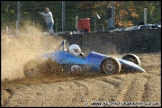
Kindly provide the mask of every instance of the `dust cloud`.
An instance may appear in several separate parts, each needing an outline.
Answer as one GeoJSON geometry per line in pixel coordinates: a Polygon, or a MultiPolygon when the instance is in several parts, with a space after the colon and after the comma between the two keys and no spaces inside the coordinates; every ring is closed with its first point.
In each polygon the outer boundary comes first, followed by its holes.
{"type": "Polygon", "coordinates": [[[44,36],[40,36],[36,33],[40,33],[42,32],[42,28],[40,26],[34,27],[34,32],[33,30],[33,26],[31,22],[29,21],[27,21],[23,23],[19,32],[21,34],[27,34],[29,35],[24,35],[8,37],[6,36],[1,36],[1,75],[1,80],[12,80],[18,78],[22,78],[24,77],[23,72],[23,67],[26,62],[32,59],[34,59],[44,53],[50,52],[55,50],[56,48],[61,42],[63,40],[61,36],[47,36],[49,35],[44,36]]]}

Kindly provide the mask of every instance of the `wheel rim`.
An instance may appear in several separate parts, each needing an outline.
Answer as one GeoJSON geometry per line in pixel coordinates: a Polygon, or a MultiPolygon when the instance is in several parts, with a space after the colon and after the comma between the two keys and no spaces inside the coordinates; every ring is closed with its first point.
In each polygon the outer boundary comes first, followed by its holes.
{"type": "Polygon", "coordinates": [[[39,74],[38,73],[39,70],[36,68],[32,68],[28,69],[25,71],[24,72],[25,77],[27,78],[31,78],[38,77],[39,74]]]}
{"type": "Polygon", "coordinates": [[[105,65],[104,69],[107,74],[111,74],[114,73],[114,72],[116,68],[116,66],[114,62],[110,61],[106,61],[105,64],[105,65]]]}
{"type": "Polygon", "coordinates": [[[27,78],[31,78],[38,77],[39,73],[39,66],[37,65],[39,65],[36,60],[30,60],[32,61],[28,61],[25,65],[23,69],[25,77],[27,78]]]}
{"type": "Polygon", "coordinates": [[[30,69],[27,73],[26,71],[26,75],[31,78],[35,77],[36,75],[36,70],[34,69],[30,69]]]}
{"type": "Polygon", "coordinates": [[[81,66],[77,65],[73,65],[72,67],[71,65],[71,72],[82,71],[81,66]]]}

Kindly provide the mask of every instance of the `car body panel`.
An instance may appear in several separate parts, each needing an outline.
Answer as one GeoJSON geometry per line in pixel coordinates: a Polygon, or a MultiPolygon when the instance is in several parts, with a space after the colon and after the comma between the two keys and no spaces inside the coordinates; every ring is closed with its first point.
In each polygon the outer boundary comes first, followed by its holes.
{"type": "MultiPolygon", "coordinates": [[[[42,55],[42,58],[46,60],[46,59],[51,58],[52,58],[53,61],[55,61],[61,65],[78,65],[91,67],[88,69],[98,72],[100,71],[100,66],[102,61],[107,58],[109,57],[111,56],[109,56],[95,52],[93,51],[89,53],[86,57],[82,58],[77,57],[73,55],[66,51],[62,50],[60,51],[53,52],[47,53],[42,55]]],[[[141,67],[138,65],[134,63],[123,59],[117,58],[122,66],[123,70],[126,71],[132,71],[145,72],[145,70],[141,67]]]]}

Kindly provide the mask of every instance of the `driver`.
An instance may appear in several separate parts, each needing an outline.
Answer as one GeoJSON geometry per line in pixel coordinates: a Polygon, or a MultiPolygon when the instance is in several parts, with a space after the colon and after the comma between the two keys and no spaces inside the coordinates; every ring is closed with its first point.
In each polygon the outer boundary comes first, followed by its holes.
{"type": "Polygon", "coordinates": [[[85,58],[84,57],[84,53],[82,53],[80,47],[76,44],[72,44],[71,46],[70,44],[69,51],[71,54],[76,56],[77,57],[85,58]]]}

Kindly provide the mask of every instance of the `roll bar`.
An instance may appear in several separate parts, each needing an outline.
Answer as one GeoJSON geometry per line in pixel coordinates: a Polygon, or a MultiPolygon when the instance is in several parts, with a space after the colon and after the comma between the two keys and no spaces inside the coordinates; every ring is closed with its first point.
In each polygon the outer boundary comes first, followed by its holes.
{"type": "Polygon", "coordinates": [[[67,40],[63,40],[62,42],[58,47],[58,49],[57,47],[55,51],[63,50],[68,52],[69,50],[69,42],[68,44],[67,40]]]}

